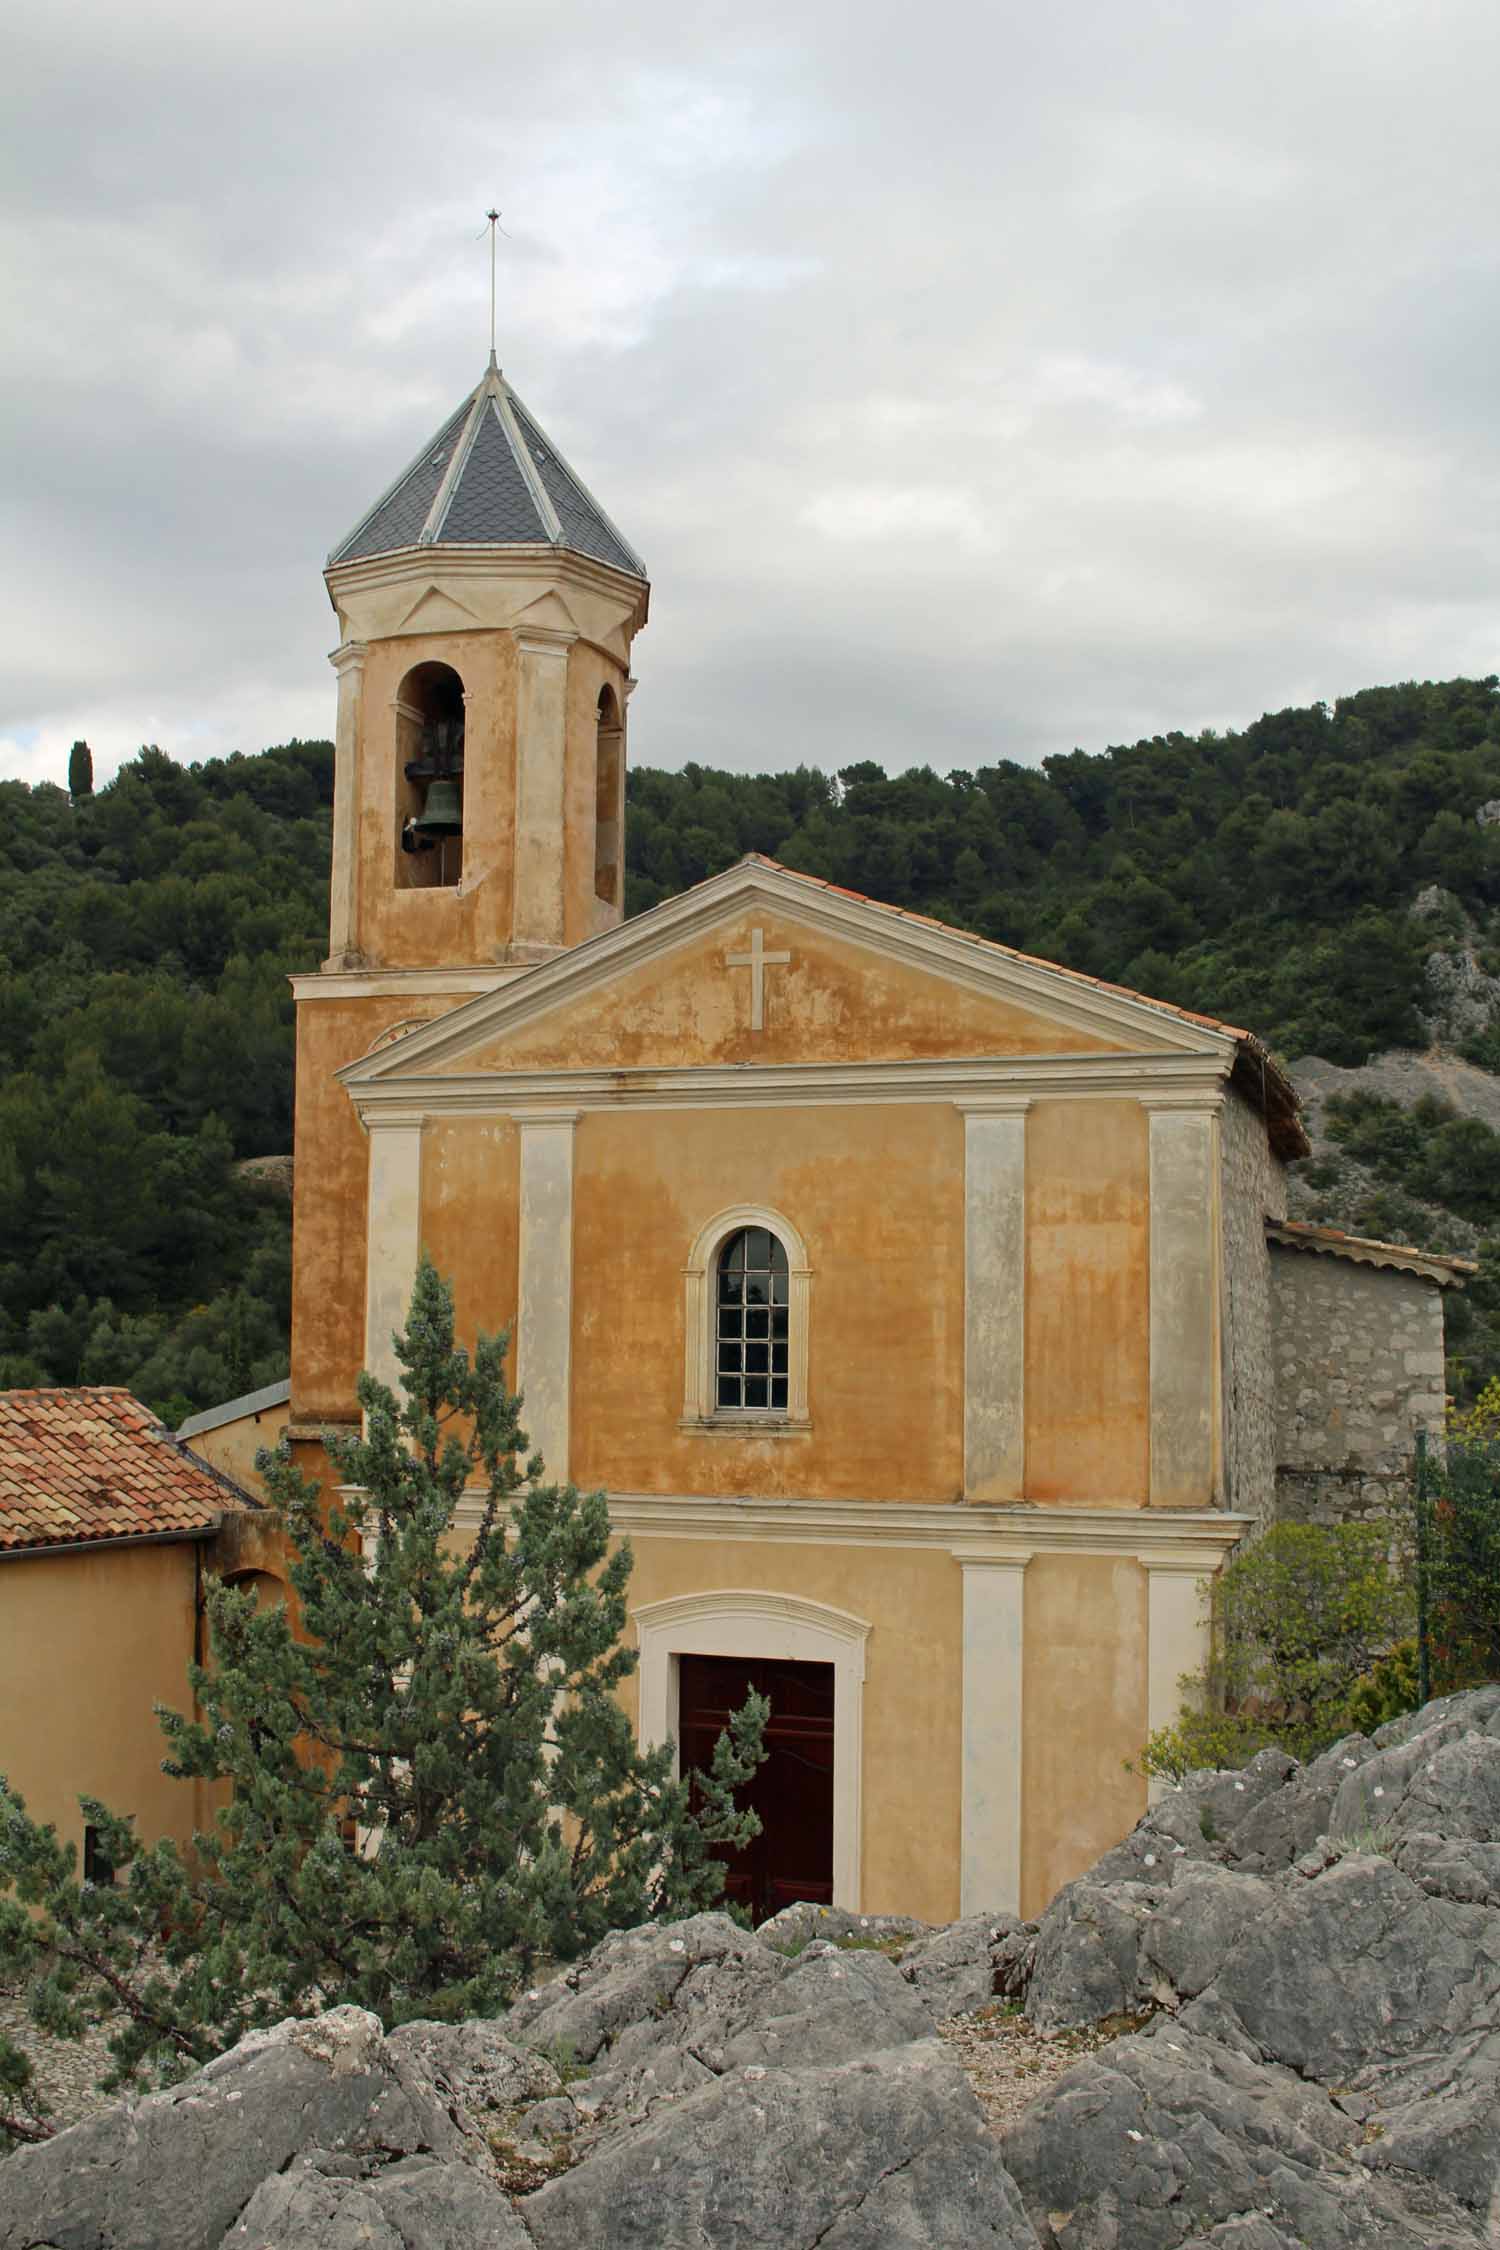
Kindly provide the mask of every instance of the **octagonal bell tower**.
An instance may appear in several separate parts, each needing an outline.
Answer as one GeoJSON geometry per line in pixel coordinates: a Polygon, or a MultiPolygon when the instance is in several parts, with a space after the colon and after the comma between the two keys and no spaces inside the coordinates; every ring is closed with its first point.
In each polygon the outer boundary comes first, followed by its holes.
{"type": "Polygon", "coordinates": [[[329,973],[534,963],[622,919],[625,729],[632,637],[646,620],[649,590],[645,567],[509,386],[492,355],[482,381],[329,557],[325,575],[341,635],[331,660],[339,676],[329,973]]]}

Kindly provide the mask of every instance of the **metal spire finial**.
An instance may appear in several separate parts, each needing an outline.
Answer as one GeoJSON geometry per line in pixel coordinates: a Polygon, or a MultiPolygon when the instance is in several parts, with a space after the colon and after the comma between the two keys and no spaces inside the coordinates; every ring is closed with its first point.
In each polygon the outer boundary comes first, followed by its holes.
{"type": "Polygon", "coordinates": [[[499,209],[492,208],[486,213],[490,236],[490,365],[496,366],[496,242],[500,216],[499,209]]]}

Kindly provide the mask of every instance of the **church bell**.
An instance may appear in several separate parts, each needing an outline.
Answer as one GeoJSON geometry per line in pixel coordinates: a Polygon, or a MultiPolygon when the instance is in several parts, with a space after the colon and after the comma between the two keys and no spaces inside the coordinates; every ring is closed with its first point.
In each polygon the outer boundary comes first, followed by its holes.
{"type": "Polygon", "coordinates": [[[461,832],[463,826],[459,783],[454,778],[440,777],[432,780],[428,787],[422,811],[414,817],[411,825],[420,835],[434,837],[453,835],[461,832]]]}

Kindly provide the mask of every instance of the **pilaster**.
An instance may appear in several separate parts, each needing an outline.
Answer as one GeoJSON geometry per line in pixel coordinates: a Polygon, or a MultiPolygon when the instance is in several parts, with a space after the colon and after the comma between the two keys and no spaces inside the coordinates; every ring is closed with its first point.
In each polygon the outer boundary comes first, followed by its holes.
{"type": "Polygon", "coordinates": [[[533,1113],[518,1120],[520,1144],[519,1207],[519,1294],[517,1328],[517,1389],[523,1394],[523,1421],[533,1450],[543,1453],[548,1481],[564,1482],[569,1475],[571,1380],[573,1166],[577,1109],[533,1113]]]}
{"type": "Polygon", "coordinates": [[[577,635],[557,628],[527,627],[515,633],[519,662],[516,750],[516,805],[513,938],[521,946],[561,947],[564,941],[564,855],[568,653],[577,635]]]}
{"type": "MultiPolygon", "coordinates": [[[[1144,1552],[1138,1557],[1148,1577],[1147,1730],[1150,1734],[1175,1722],[1183,1701],[1183,1678],[1202,1674],[1210,1652],[1209,1594],[1212,1572],[1205,1569],[1203,1554],[1186,1548],[1181,1553],[1159,1550],[1144,1552]]],[[[1162,1794],[1163,1783],[1151,1782],[1149,1792],[1152,1802],[1162,1794]]]]}
{"type": "Polygon", "coordinates": [[[365,642],[347,641],[328,657],[339,679],[335,743],[329,956],[324,966],[333,970],[356,969],[366,965],[357,944],[358,906],[359,742],[364,669],[368,650],[365,642]]]}
{"type": "Polygon", "coordinates": [[[1153,1507],[1200,1508],[1213,1505],[1220,1475],[1219,1408],[1220,1313],[1218,1283],[1219,1199],[1218,1143],[1220,1096],[1142,1097],[1149,1114],[1150,1294],[1150,1503],[1153,1507]]]}
{"type": "Polygon", "coordinates": [[[392,1337],[405,1326],[420,1250],[421,1148],[424,1119],[419,1114],[393,1112],[368,1119],[368,1166],[365,1369],[374,1377],[399,1392],[403,1374],[393,1350],[392,1337]]]}
{"type": "Polygon", "coordinates": [[[1024,1578],[1031,1555],[1003,1555],[960,1547],[956,1552],[963,1574],[963,1665],[960,1914],[1020,1911],[1021,1881],[1023,1752],[1024,1578]]]}
{"type": "Polygon", "coordinates": [[[1027,1097],[959,1102],[965,1124],[965,1361],[964,1498],[971,1501],[1012,1501],[1023,1497],[1025,1470],[1025,1149],[1027,1097]]]}

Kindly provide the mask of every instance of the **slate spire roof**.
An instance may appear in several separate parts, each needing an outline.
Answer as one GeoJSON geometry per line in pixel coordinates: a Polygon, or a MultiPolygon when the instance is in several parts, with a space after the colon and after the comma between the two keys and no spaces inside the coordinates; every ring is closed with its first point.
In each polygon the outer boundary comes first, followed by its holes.
{"type": "Polygon", "coordinates": [[[329,567],[414,547],[441,545],[550,545],[570,549],[645,581],[647,569],[512,390],[492,355],[483,379],[404,472],[329,556],[329,567]]]}

